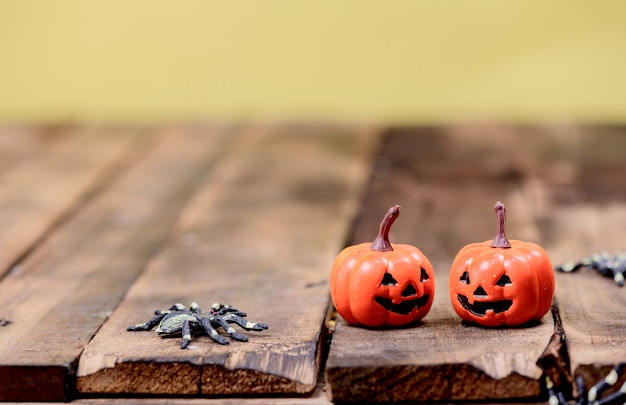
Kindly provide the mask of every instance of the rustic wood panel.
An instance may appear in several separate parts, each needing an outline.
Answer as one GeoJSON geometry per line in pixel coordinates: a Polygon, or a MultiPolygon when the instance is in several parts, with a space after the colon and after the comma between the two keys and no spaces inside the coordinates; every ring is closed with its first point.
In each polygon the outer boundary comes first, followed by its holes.
{"type": "MultiPolygon", "coordinates": [[[[135,161],[94,198],[86,201],[0,282],[0,319],[4,320],[0,333],[0,398],[4,400],[61,400],[69,398],[74,393],[75,373],[79,355],[152,256],[159,250],[181,210],[212,165],[227,132],[217,128],[177,128],[151,134],[151,143],[135,145],[146,149],[142,155],[134,155],[135,161]]],[[[54,158],[55,162],[63,156],[69,161],[64,165],[58,162],[59,167],[67,171],[78,170],[88,166],[79,163],[93,159],[100,153],[112,154],[104,129],[94,136],[88,132],[74,141],[78,145],[67,145],[65,153],[54,158]]],[[[55,184],[63,191],[63,178],[53,176],[48,179],[53,185],[41,185],[52,191],[55,184]]],[[[38,169],[44,171],[50,166],[43,166],[38,169]]]]}
{"type": "MultiPolygon", "coordinates": [[[[477,400],[513,398],[537,398],[541,392],[541,369],[535,364],[550,340],[554,325],[550,314],[534,327],[491,330],[462,324],[451,309],[447,291],[447,274],[454,255],[465,244],[492,238],[496,230],[491,208],[497,199],[507,204],[508,237],[541,243],[555,261],[564,256],[559,253],[563,246],[576,250],[592,235],[599,245],[613,233],[623,234],[615,226],[608,234],[580,229],[573,232],[562,232],[579,219],[575,211],[556,213],[554,209],[565,203],[579,209],[607,200],[620,207],[611,217],[623,223],[623,176],[613,182],[605,177],[607,173],[624,173],[617,162],[623,142],[619,137],[624,131],[618,128],[584,128],[572,126],[532,127],[512,127],[492,125],[394,130],[390,135],[373,171],[373,181],[355,230],[353,243],[374,238],[381,216],[395,202],[404,208],[391,233],[395,242],[418,245],[433,262],[437,276],[437,292],[431,313],[417,326],[396,330],[372,330],[349,326],[338,318],[327,363],[327,376],[334,402],[477,400]],[[580,239],[576,245],[568,244],[574,238],[580,239]],[[597,174],[590,174],[589,169],[594,167],[597,174]]],[[[569,350],[577,350],[576,327],[595,325],[581,311],[596,315],[613,295],[593,302],[595,294],[581,284],[576,290],[558,278],[557,290],[562,312],[566,334],[570,330],[573,338],[569,350]],[[576,320],[570,318],[569,309],[579,314],[576,320]],[[579,296],[588,298],[576,298],[576,306],[567,301],[579,296]]],[[[623,337],[624,307],[620,296],[600,322],[598,344],[586,335],[586,352],[591,353],[602,347],[613,347],[612,354],[619,354],[624,340],[617,343],[613,333],[623,337]]]]}
{"type": "Polygon", "coordinates": [[[259,125],[243,128],[237,133],[197,195],[185,211],[167,248],[153,261],[129,291],[124,300],[86,348],[79,362],[77,386],[80,393],[90,395],[113,394],[190,395],[295,394],[310,393],[316,387],[329,297],[327,278],[336,251],[342,246],[360,202],[361,194],[369,173],[369,159],[377,141],[376,130],[351,126],[259,125]],[[248,320],[268,323],[269,331],[246,333],[250,340],[245,343],[234,341],[227,346],[218,345],[205,336],[195,338],[186,350],[180,349],[180,339],[161,339],[153,332],[127,332],[125,327],[146,321],[156,308],[167,308],[177,301],[186,304],[195,300],[206,310],[215,302],[230,304],[248,313],[248,320]]]}
{"type": "MultiPolygon", "coordinates": [[[[81,405],[102,405],[106,404],[129,405],[215,405],[269,405],[331,405],[332,403],[323,392],[317,392],[311,396],[278,396],[269,398],[262,396],[252,396],[244,398],[238,397],[202,398],[187,397],[183,398],[170,397],[166,398],[123,398],[119,397],[79,399],[71,402],[74,404],[81,405]]],[[[483,403],[472,402],[472,404],[481,405],[510,405],[514,402],[506,401],[490,401],[483,403]]],[[[546,405],[546,401],[533,402],[525,401],[516,403],[520,405],[546,405]]],[[[433,405],[450,405],[459,403],[443,402],[430,403],[433,405]]],[[[419,402],[421,404],[426,405],[428,404],[419,402]]]]}
{"type": "MultiPolygon", "coordinates": [[[[600,128],[593,130],[587,130],[571,141],[568,157],[561,165],[561,171],[568,173],[540,186],[535,194],[540,204],[545,207],[538,222],[542,233],[550,237],[550,253],[556,265],[581,258],[596,252],[626,250],[626,206],[624,197],[626,173],[626,130],[621,128],[600,128]]],[[[583,269],[574,273],[557,273],[557,286],[555,294],[566,338],[567,358],[563,359],[570,362],[570,381],[573,375],[582,375],[588,388],[605,376],[617,362],[626,361],[626,289],[618,287],[610,278],[601,277],[597,272],[583,269]]],[[[619,381],[618,387],[626,380],[624,375],[619,381]]]]}
{"type": "MultiPolygon", "coordinates": [[[[379,132],[372,128],[310,125],[256,125],[236,129],[190,126],[162,131],[60,125],[46,128],[0,127],[0,220],[8,224],[1,231],[0,273],[12,267],[0,285],[0,400],[66,400],[78,394],[90,397],[73,401],[81,404],[116,403],[206,403],[207,398],[174,398],[170,395],[237,396],[207,400],[216,404],[242,403],[271,403],[326,404],[334,402],[474,401],[540,401],[540,369],[534,364],[553,333],[552,317],[530,328],[488,330],[461,323],[449,305],[446,284],[451,259],[464,244],[492,238],[496,228],[491,206],[498,198],[507,204],[509,237],[540,242],[556,264],[598,251],[624,250],[626,170],[623,158],[626,147],[625,129],[608,127],[472,125],[393,130],[374,159],[371,182],[363,205],[359,197],[369,172],[368,158],[375,148],[379,132]],[[329,265],[341,246],[373,239],[383,212],[397,202],[403,210],[393,229],[392,240],[417,245],[430,257],[437,272],[437,292],[432,312],[418,325],[391,331],[354,328],[339,319],[329,323],[335,328],[327,368],[328,385],[316,377],[321,363],[329,265]],[[129,333],[126,326],[148,319],[155,308],[195,300],[207,309],[215,300],[231,303],[249,313],[249,318],[270,324],[269,331],[247,333],[251,341],[222,347],[201,336],[182,352],[178,339],[159,339],[153,332],[129,333]],[[355,212],[360,211],[349,241],[344,240],[355,212]],[[128,394],[150,395],[150,399],[123,399],[128,394]],[[100,326],[101,328],[78,362],[79,354],[100,326]],[[123,302],[110,314],[133,282],[123,302]]],[[[570,274],[557,274],[556,298],[567,346],[557,354],[565,365],[561,383],[575,374],[583,375],[589,387],[617,362],[626,360],[625,289],[589,270],[570,274]]]]}
{"type": "Polygon", "coordinates": [[[104,130],[94,127],[80,127],[62,125],[48,128],[4,128],[0,133],[0,148],[2,152],[0,186],[0,221],[2,228],[0,235],[0,275],[5,273],[59,222],[90,195],[95,193],[124,166],[142,153],[138,147],[150,140],[141,138],[138,130],[121,128],[104,130]]]}

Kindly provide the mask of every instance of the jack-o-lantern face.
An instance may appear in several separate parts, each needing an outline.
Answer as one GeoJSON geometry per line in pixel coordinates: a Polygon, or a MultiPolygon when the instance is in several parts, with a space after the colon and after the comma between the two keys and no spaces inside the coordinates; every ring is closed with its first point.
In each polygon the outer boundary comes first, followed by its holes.
{"type": "MultiPolygon", "coordinates": [[[[482,244],[474,244],[468,251],[458,254],[462,257],[454,262],[454,270],[450,276],[450,298],[456,312],[464,320],[477,323],[485,326],[520,325],[532,320],[541,318],[549,308],[552,293],[534,267],[541,259],[532,254],[522,255],[517,249],[513,252],[504,251],[499,253],[484,249],[494,249],[482,244]],[[549,295],[549,300],[540,297],[546,287],[545,294],[549,295]],[[482,247],[482,253],[478,253],[482,247]]],[[[510,241],[517,245],[519,241],[510,241]]]]}
{"type": "Polygon", "coordinates": [[[530,321],[540,319],[550,310],[554,289],[554,276],[551,263],[545,251],[539,246],[533,243],[516,240],[507,240],[504,234],[504,222],[503,218],[496,240],[470,244],[461,249],[454,260],[450,271],[449,284],[450,300],[455,311],[463,320],[491,327],[507,325],[509,326],[522,325],[530,321]]]}
{"type": "MultiPolygon", "coordinates": [[[[413,311],[426,307],[430,300],[430,294],[424,293],[418,297],[418,291],[413,281],[409,281],[406,287],[395,279],[391,273],[385,272],[379,288],[380,295],[374,296],[374,301],[388,311],[404,315],[408,315],[413,311]]],[[[420,266],[420,283],[427,282],[430,278],[426,270],[420,266]]]]}
{"type": "Polygon", "coordinates": [[[405,325],[422,319],[429,311],[433,301],[435,289],[434,272],[430,263],[418,249],[410,245],[392,244],[393,251],[384,252],[384,255],[370,249],[369,242],[347,248],[338,255],[331,278],[331,295],[336,308],[341,316],[349,323],[373,327],[405,325]]]}
{"type": "Polygon", "coordinates": [[[434,272],[431,264],[421,251],[414,246],[403,244],[391,244],[388,240],[388,228],[398,214],[399,207],[395,206],[389,211],[381,227],[382,242],[378,239],[371,243],[364,243],[347,247],[336,258],[330,275],[330,291],[334,305],[338,312],[348,323],[373,327],[406,325],[420,320],[429,312],[434,298],[435,286],[434,272]]]}
{"type": "MultiPolygon", "coordinates": [[[[475,290],[471,293],[473,297],[473,303],[471,303],[467,295],[457,294],[457,299],[466,310],[475,315],[482,317],[486,316],[488,311],[493,311],[494,314],[500,314],[510,309],[513,303],[512,299],[493,300],[493,288],[491,297],[481,285],[478,285],[475,290]]],[[[509,275],[503,274],[495,284],[500,287],[510,286],[512,285],[509,275]]],[[[465,270],[460,279],[461,283],[470,285],[470,280],[469,273],[465,270]]]]}

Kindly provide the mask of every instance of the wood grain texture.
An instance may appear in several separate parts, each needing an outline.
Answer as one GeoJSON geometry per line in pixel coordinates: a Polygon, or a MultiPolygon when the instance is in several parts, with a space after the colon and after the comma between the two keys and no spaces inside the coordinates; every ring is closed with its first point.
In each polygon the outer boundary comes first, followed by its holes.
{"type": "Polygon", "coordinates": [[[54,127],[33,129],[6,128],[0,132],[0,146],[3,152],[1,167],[2,175],[0,182],[0,221],[2,228],[0,235],[0,275],[5,273],[58,223],[66,217],[90,195],[95,193],[127,163],[125,159],[133,156],[131,149],[133,144],[140,146],[142,141],[138,129],[120,128],[104,130],[97,127],[81,127],[62,125],[54,127]]]}
{"type": "MultiPolygon", "coordinates": [[[[548,197],[543,205],[550,211],[545,220],[539,222],[543,233],[551,236],[550,253],[555,265],[577,260],[596,252],[612,252],[626,249],[626,208],[624,196],[624,182],[626,167],[623,157],[626,150],[626,129],[599,129],[582,134],[576,142],[578,149],[578,159],[568,159],[568,179],[561,178],[557,188],[545,183],[546,191],[540,192],[548,197]]],[[[582,375],[588,388],[607,374],[616,363],[626,361],[626,289],[619,287],[611,280],[590,269],[583,269],[573,273],[557,273],[557,287],[555,293],[565,333],[570,373],[569,379],[576,375],[582,375]]],[[[626,380],[624,375],[619,381],[618,386],[626,380]]]]}
{"type": "MultiPolygon", "coordinates": [[[[582,375],[588,388],[604,378],[617,363],[626,361],[626,322],[624,318],[626,314],[626,291],[616,286],[611,279],[601,277],[590,270],[574,274],[557,274],[558,291],[556,295],[566,336],[566,341],[572,376],[582,375]]],[[[622,376],[619,381],[618,387],[626,381],[626,376],[622,376]]]]}
{"type": "Polygon", "coordinates": [[[69,400],[81,404],[120,403],[323,404],[347,402],[492,403],[542,403],[540,374],[545,370],[565,387],[575,373],[583,376],[588,386],[604,376],[617,361],[626,361],[626,289],[590,270],[556,275],[557,326],[549,315],[531,327],[490,330],[462,323],[449,305],[446,276],[454,254],[465,244],[493,238],[496,226],[492,203],[501,199],[507,206],[508,237],[541,243],[556,265],[598,251],[624,250],[626,218],[625,129],[619,127],[466,125],[424,128],[399,128],[389,132],[371,166],[368,161],[379,140],[379,131],[369,127],[330,125],[243,125],[235,129],[218,126],[186,126],[158,129],[65,126],[0,128],[0,220],[8,225],[0,230],[0,262],[8,272],[0,282],[0,400],[69,400]],[[334,328],[325,374],[319,378],[325,340],[330,264],[343,245],[373,240],[383,213],[397,202],[403,209],[392,230],[392,241],[415,244],[431,259],[437,274],[436,304],[422,323],[393,331],[350,327],[340,318],[327,324],[334,328]],[[229,303],[249,313],[249,320],[269,323],[267,332],[245,332],[251,341],[220,347],[205,336],[196,338],[186,351],[181,350],[179,338],[161,339],[152,332],[126,332],[126,327],[151,317],[155,309],[196,300],[205,310],[215,301],[229,303]],[[372,168],[365,200],[360,199],[372,168]]]}
{"type": "Polygon", "coordinates": [[[341,319],[337,321],[326,369],[333,402],[347,403],[376,402],[382,403],[414,401],[424,402],[522,398],[539,395],[541,370],[534,364],[549,341],[553,327],[549,315],[541,323],[527,328],[501,329],[488,329],[461,323],[451,307],[446,293],[447,275],[437,272],[438,288],[445,293],[437,295],[430,313],[420,324],[406,328],[390,330],[374,330],[350,326],[341,319]]]}
{"type": "MultiPolygon", "coordinates": [[[[95,197],[80,207],[6,276],[0,284],[0,319],[9,321],[0,331],[0,395],[3,400],[64,400],[73,394],[78,357],[148,261],[164,242],[179,213],[211,166],[225,132],[217,129],[198,128],[165,131],[153,135],[151,144],[140,143],[145,150],[140,155],[132,154],[136,161],[95,197]]],[[[72,150],[82,155],[81,159],[91,159],[103,146],[101,141],[93,140],[90,146],[72,150]]],[[[98,137],[107,136],[105,130],[98,137]]]]}
{"type": "Polygon", "coordinates": [[[369,171],[369,160],[377,139],[375,131],[368,127],[307,125],[268,125],[242,127],[223,152],[222,157],[183,214],[168,245],[133,285],[123,301],[86,348],[78,366],[77,388],[81,394],[191,394],[202,395],[299,394],[312,392],[317,383],[326,314],[329,303],[327,277],[335,253],[342,246],[356,212],[369,171]],[[229,304],[246,312],[250,321],[268,323],[269,331],[247,333],[249,342],[232,342],[227,346],[218,345],[205,336],[196,337],[187,349],[181,351],[179,339],[161,339],[153,332],[127,332],[125,327],[146,321],[156,308],[166,308],[177,302],[187,304],[195,300],[206,310],[215,302],[229,304]],[[173,365],[185,368],[181,374],[173,365]]]}
{"type": "Polygon", "coordinates": [[[551,204],[572,190],[568,181],[575,179],[571,166],[583,166],[595,161],[585,149],[589,141],[578,127],[517,127],[493,125],[461,126],[394,130],[387,137],[373,173],[373,180],[354,234],[354,243],[372,240],[381,216],[395,202],[403,207],[401,215],[392,228],[392,241],[416,245],[432,260],[437,276],[437,291],[432,311],[416,326],[395,330],[372,330],[349,326],[339,318],[332,340],[327,366],[327,376],[334,402],[449,401],[513,399],[537,400],[541,392],[541,370],[536,363],[549,343],[554,330],[553,318],[548,314],[536,325],[521,328],[486,329],[461,323],[451,307],[447,289],[449,267],[458,250],[466,244],[492,239],[496,226],[492,206],[499,199],[507,206],[507,234],[510,238],[537,242],[547,249],[556,245],[562,236],[546,228],[549,222],[551,204]],[[568,137],[573,133],[580,137],[574,145],[568,137]]]}

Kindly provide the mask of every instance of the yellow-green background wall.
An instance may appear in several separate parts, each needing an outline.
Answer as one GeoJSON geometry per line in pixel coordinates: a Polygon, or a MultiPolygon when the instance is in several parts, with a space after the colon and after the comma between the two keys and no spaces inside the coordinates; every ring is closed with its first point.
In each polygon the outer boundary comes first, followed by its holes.
{"type": "Polygon", "coordinates": [[[613,122],[626,122],[626,1],[320,1],[226,1],[142,0],[72,1],[0,0],[0,122],[65,120],[164,121],[187,119],[327,119],[405,122],[437,122],[455,120],[490,119],[521,121],[567,120],[613,122]]]}

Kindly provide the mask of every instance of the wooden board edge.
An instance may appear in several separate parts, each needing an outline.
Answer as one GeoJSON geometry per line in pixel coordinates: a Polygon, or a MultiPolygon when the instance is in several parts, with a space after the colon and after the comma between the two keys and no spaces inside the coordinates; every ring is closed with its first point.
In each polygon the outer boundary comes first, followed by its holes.
{"type": "Polygon", "coordinates": [[[24,366],[16,365],[14,366],[7,366],[0,368],[0,381],[6,382],[0,385],[0,401],[38,401],[67,401],[73,394],[73,379],[72,377],[74,365],[61,366],[57,365],[44,366],[46,365],[37,366],[35,371],[32,366],[24,366]]]}
{"type": "Polygon", "coordinates": [[[514,373],[500,380],[493,379],[477,368],[468,364],[443,364],[441,365],[369,367],[341,368],[331,368],[326,370],[326,376],[329,386],[329,399],[335,403],[355,403],[370,402],[374,403],[448,401],[521,400],[527,401],[540,398],[541,392],[540,381],[514,373]],[[371,385],[383,380],[387,385],[384,390],[372,390],[371,385]],[[471,386],[466,385],[467,381],[473,381],[471,386]]]}
{"type": "Polygon", "coordinates": [[[555,389],[565,392],[571,392],[574,383],[574,379],[572,375],[567,345],[566,336],[556,298],[552,302],[551,313],[554,324],[554,332],[548,344],[537,361],[537,365],[542,369],[544,376],[550,379],[554,385],[555,389]]]}

